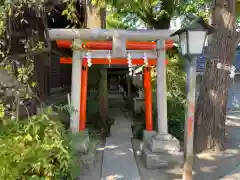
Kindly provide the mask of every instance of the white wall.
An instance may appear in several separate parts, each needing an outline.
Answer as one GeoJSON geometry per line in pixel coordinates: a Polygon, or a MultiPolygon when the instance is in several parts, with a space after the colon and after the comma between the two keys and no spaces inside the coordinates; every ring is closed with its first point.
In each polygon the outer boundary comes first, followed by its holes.
{"type": "Polygon", "coordinates": [[[230,88],[228,94],[228,105],[227,103],[228,110],[232,110],[236,109],[240,110],[240,77],[239,75],[235,77],[233,83],[230,88]]]}
{"type": "MultiPolygon", "coordinates": [[[[235,76],[235,77],[234,81],[229,90],[228,95],[227,110],[230,111],[238,109],[240,110],[240,75],[239,75],[235,76]]],[[[199,75],[197,78],[196,86],[197,84],[196,91],[196,96],[198,95],[200,86],[201,78],[199,75]]]]}

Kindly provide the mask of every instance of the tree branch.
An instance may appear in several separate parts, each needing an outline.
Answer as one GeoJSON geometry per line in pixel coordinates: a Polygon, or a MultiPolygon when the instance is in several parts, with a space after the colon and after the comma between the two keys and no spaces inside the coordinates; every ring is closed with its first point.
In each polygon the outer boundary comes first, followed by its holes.
{"type": "Polygon", "coordinates": [[[33,56],[37,55],[41,53],[47,53],[51,51],[51,49],[49,48],[44,48],[44,49],[33,51],[31,51],[23,53],[12,55],[7,56],[8,59],[21,59],[26,57],[27,56],[33,56]]]}
{"type": "Polygon", "coordinates": [[[58,56],[62,57],[66,57],[67,55],[56,49],[52,49],[51,52],[58,56]]]}
{"type": "Polygon", "coordinates": [[[44,17],[45,16],[41,17],[41,20],[44,28],[45,38],[47,39],[45,39],[47,46],[46,48],[40,50],[32,51],[27,52],[18,54],[10,55],[7,56],[8,59],[16,59],[20,58],[18,59],[25,58],[27,56],[33,56],[37,55],[41,53],[47,53],[51,52],[51,43],[48,30],[46,21],[45,21],[44,17]]]}

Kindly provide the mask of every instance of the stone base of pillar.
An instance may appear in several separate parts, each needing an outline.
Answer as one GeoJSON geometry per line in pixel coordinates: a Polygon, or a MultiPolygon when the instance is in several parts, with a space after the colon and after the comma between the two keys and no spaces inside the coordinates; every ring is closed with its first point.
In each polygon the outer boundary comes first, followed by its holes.
{"type": "Polygon", "coordinates": [[[156,131],[150,131],[144,130],[143,133],[143,141],[146,142],[152,139],[155,134],[156,136],[156,131]]]}
{"type": "Polygon", "coordinates": [[[152,169],[163,168],[168,168],[182,165],[183,161],[183,154],[180,150],[180,144],[178,140],[176,138],[169,134],[157,134],[154,136],[150,139],[151,140],[145,141],[142,151],[142,158],[146,168],[152,169]]]}
{"type": "Polygon", "coordinates": [[[86,130],[71,134],[72,146],[75,153],[86,153],[89,149],[89,144],[90,142],[89,133],[87,129],[86,130]]]}

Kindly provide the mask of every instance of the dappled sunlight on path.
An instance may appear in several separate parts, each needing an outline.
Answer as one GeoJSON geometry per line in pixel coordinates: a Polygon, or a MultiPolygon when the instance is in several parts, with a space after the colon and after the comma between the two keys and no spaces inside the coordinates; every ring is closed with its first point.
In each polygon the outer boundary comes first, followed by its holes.
{"type": "Polygon", "coordinates": [[[111,137],[106,138],[106,143],[104,149],[103,147],[104,152],[102,170],[102,180],[142,180],[139,174],[137,165],[135,160],[131,142],[132,134],[131,126],[132,124],[131,119],[128,118],[126,114],[127,112],[126,110],[119,108],[112,108],[110,114],[114,119],[114,123],[111,128],[111,137]]]}

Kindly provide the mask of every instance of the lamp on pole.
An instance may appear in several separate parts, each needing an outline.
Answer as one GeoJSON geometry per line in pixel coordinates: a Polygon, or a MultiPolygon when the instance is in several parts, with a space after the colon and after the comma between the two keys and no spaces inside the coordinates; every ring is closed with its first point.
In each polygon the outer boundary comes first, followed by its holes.
{"type": "Polygon", "coordinates": [[[196,77],[196,62],[197,56],[202,54],[204,47],[207,35],[214,33],[215,29],[204,21],[202,17],[199,17],[192,23],[188,26],[178,30],[170,36],[179,36],[180,43],[181,53],[186,59],[187,75],[187,101],[185,121],[185,128],[184,133],[185,131],[184,144],[184,159],[183,176],[183,180],[192,180],[193,153],[193,144],[194,124],[195,102],[196,77]]]}

